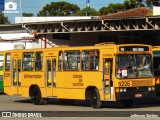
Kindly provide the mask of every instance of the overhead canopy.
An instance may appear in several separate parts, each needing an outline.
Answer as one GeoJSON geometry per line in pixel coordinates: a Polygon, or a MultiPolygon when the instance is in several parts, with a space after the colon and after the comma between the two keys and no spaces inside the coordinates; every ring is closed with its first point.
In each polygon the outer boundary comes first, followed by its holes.
{"type": "Polygon", "coordinates": [[[12,33],[26,32],[40,34],[44,34],[63,33],[71,33],[90,32],[99,32],[118,31],[123,31],[142,30],[160,30],[160,16],[143,16],[141,17],[120,17],[108,18],[94,17],[90,17],[86,19],[80,19],[80,18],[76,20],[77,19],[69,19],[69,18],[61,20],[59,19],[53,21],[39,22],[31,22],[23,23],[23,27],[22,28],[22,24],[6,25],[0,25],[0,34],[3,34],[7,32],[12,33]]]}
{"type": "Polygon", "coordinates": [[[126,17],[108,18],[103,19],[101,18],[95,18],[91,19],[75,20],[57,21],[43,22],[29,23],[25,23],[24,26],[25,29],[31,32],[35,32],[37,34],[44,34],[63,33],[71,33],[90,32],[98,32],[117,31],[124,31],[143,30],[160,30],[160,16],[151,16],[149,17],[126,17]]]}

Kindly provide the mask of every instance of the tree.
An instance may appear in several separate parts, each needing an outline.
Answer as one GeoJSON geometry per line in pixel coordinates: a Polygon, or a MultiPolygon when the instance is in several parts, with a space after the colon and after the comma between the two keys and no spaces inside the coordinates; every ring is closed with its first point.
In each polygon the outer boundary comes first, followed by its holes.
{"type": "Polygon", "coordinates": [[[102,15],[107,15],[108,13],[107,7],[103,7],[99,9],[99,13],[102,15]]]}
{"type": "Polygon", "coordinates": [[[30,17],[34,16],[33,13],[24,13],[26,12],[22,13],[22,16],[26,17],[30,17]]]}
{"type": "Polygon", "coordinates": [[[146,3],[150,3],[148,2],[152,0],[136,0],[137,6],[139,7],[146,6],[144,5],[150,6],[146,3]]]}
{"type": "Polygon", "coordinates": [[[160,0],[136,0],[138,6],[144,6],[151,7],[156,6],[160,6],[160,0]]]}
{"type": "Polygon", "coordinates": [[[99,12],[101,15],[105,15],[114,13],[119,12],[124,10],[125,8],[124,4],[117,3],[115,4],[110,4],[106,7],[102,7],[99,11],[99,12]]]}
{"type": "Polygon", "coordinates": [[[160,0],[150,0],[153,6],[160,6],[160,0]]]}
{"type": "Polygon", "coordinates": [[[4,15],[0,13],[0,24],[9,24],[8,18],[4,16],[4,15]]]}
{"type": "Polygon", "coordinates": [[[125,0],[124,2],[125,10],[127,10],[132,9],[137,7],[137,1],[135,0],[125,0]]]}
{"type": "MultiPolygon", "coordinates": [[[[86,14],[86,8],[85,8],[81,10],[72,15],[73,16],[85,16],[86,14]]],[[[90,8],[90,16],[99,16],[100,15],[94,8],[90,8]]]]}
{"type": "Polygon", "coordinates": [[[130,0],[130,3],[131,9],[136,7],[136,0],[130,0]]]}
{"type": "Polygon", "coordinates": [[[72,4],[67,2],[62,1],[64,2],[53,2],[49,4],[48,4],[41,9],[43,10],[39,11],[40,12],[36,15],[39,16],[68,16],[74,14],[80,10],[80,9],[76,4],[72,4]]]}
{"type": "Polygon", "coordinates": [[[130,8],[130,4],[128,0],[125,0],[124,2],[125,10],[131,9],[130,8]]]}
{"type": "Polygon", "coordinates": [[[148,7],[150,7],[152,3],[151,0],[146,0],[146,3],[148,7]]]}
{"type": "Polygon", "coordinates": [[[160,6],[160,0],[125,0],[122,4],[118,3],[114,4],[110,4],[107,6],[100,8],[99,13],[102,15],[104,15],[116,13],[122,11],[131,9],[141,7],[148,7],[150,8],[154,6],[160,6]]]}

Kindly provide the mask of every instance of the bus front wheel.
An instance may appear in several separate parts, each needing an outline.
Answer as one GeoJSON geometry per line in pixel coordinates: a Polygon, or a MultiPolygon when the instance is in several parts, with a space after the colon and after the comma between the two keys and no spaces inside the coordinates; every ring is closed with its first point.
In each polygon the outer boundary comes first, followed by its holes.
{"type": "Polygon", "coordinates": [[[90,91],[90,103],[92,108],[100,108],[102,104],[102,102],[100,100],[100,96],[98,90],[96,88],[90,91]]]}
{"type": "Polygon", "coordinates": [[[39,87],[35,86],[31,91],[31,98],[32,102],[36,105],[39,105],[44,103],[44,99],[41,97],[41,93],[39,87]]]}

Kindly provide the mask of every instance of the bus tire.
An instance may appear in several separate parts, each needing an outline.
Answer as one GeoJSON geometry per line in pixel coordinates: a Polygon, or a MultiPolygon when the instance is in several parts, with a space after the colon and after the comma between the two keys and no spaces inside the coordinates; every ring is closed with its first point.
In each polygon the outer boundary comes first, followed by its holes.
{"type": "Polygon", "coordinates": [[[38,86],[35,86],[31,91],[31,99],[33,103],[33,104],[38,105],[44,104],[44,100],[41,96],[41,94],[40,90],[38,86]]]}
{"type": "Polygon", "coordinates": [[[100,96],[98,91],[95,87],[94,89],[90,91],[90,103],[92,108],[101,108],[102,104],[102,102],[100,100],[100,96]]]}
{"type": "Polygon", "coordinates": [[[133,103],[133,100],[123,100],[122,103],[123,107],[126,108],[132,107],[133,103]]]}

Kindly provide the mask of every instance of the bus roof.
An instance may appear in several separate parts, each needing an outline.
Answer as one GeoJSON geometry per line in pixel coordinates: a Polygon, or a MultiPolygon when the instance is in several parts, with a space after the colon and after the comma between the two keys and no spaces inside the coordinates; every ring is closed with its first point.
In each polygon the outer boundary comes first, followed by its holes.
{"type": "Polygon", "coordinates": [[[56,45],[56,47],[46,48],[39,48],[27,49],[23,49],[11,50],[7,50],[3,52],[12,52],[12,51],[17,52],[21,52],[24,51],[22,52],[26,51],[24,52],[35,51],[41,51],[56,50],[75,50],[79,49],[77,50],[81,49],[85,50],[83,49],[99,49],[110,48],[114,48],[115,49],[122,46],[150,46],[152,45],[138,44],[117,44],[119,45],[113,44],[97,44],[94,46],[71,46],[73,47],[65,46],[61,46],[57,47],[56,45]]]}

